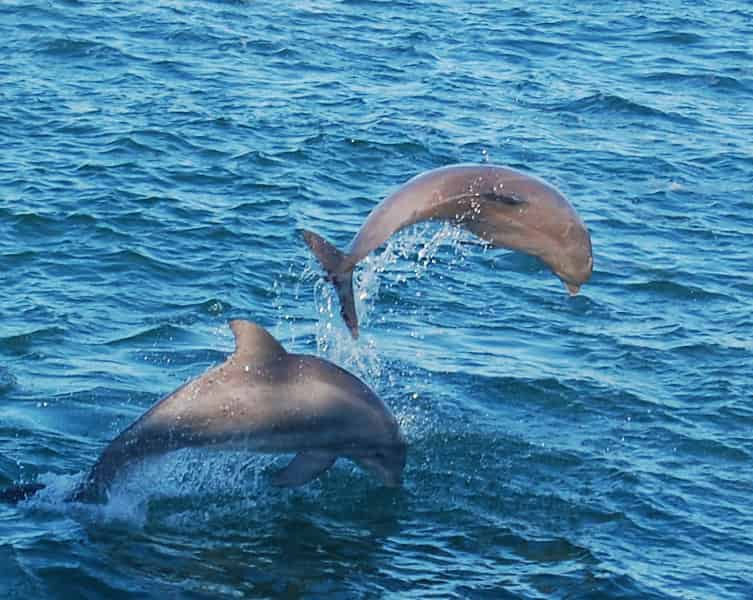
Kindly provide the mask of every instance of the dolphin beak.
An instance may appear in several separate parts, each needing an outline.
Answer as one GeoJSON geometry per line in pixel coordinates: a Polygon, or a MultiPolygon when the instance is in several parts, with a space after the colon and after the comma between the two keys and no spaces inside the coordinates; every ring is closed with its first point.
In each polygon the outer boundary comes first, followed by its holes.
{"type": "Polygon", "coordinates": [[[574,296],[578,294],[579,291],[581,286],[578,284],[571,283],[564,281],[566,282],[563,282],[570,295],[570,296],[574,296]]]}

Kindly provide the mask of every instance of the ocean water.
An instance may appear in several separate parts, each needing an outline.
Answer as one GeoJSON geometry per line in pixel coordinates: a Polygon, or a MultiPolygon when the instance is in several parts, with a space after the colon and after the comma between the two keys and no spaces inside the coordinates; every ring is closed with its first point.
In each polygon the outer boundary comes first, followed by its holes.
{"type": "Polygon", "coordinates": [[[49,487],[19,506],[0,506],[0,598],[556,598],[725,599],[753,597],[753,9],[748,1],[580,3],[330,0],[271,2],[170,1],[149,3],[10,0],[0,4],[0,482],[42,481],[49,487]],[[345,460],[312,484],[289,492],[270,488],[268,474],[283,459],[238,452],[183,451],[142,464],[123,476],[103,506],[74,505],[62,501],[111,438],[164,395],[223,359],[234,345],[226,321],[240,316],[267,326],[289,350],[324,355],[365,379],[391,407],[410,444],[404,486],[389,491],[345,460]],[[362,338],[349,339],[333,296],[299,234],[310,227],[344,248],[374,205],[403,182],[423,170],[459,162],[491,162],[523,169],[554,183],[575,206],[591,230],[596,271],[577,297],[569,298],[556,278],[530,256],[486,248],[466,232],[436,224],[421,224],[394,237],[357,271],[362,338]]]}

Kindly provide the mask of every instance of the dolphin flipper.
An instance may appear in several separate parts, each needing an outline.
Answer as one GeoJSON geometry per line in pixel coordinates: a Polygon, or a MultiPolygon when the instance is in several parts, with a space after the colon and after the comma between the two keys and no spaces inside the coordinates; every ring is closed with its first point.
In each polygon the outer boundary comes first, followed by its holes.
{"type": "Polygon", "coordinates": [[[332,244],[319,235],[309,230],[303,230],[303,238],[326,272],[328,280],[333,283],[339,299],[341,308],[341,314],[354,339],[358,339],[358,320],[355,305],[352,278],[354,266],[349,259],[348,255],[340,251],[332,244]]]}
{"type": "Polygon", "coordinates": [[[329,452],[321,451],[305,451],[297,454],[287,466],[274,474],[272,478],[272,485],[279,487],[294,487],[302,485],[314,479],[333,465],[337,457],[336,455],[329,452]]]}

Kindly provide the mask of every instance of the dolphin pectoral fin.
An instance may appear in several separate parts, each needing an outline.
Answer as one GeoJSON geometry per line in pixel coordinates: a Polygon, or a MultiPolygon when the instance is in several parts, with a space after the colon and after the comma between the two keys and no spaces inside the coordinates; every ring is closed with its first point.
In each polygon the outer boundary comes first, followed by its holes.
{"type": "Polygon", "coordinates": [[[302,485],[316,478],[333,465],[337,457],[336,455],[329,452],[319,451],[305,451],[297,454],[287,466],[274,474],[272,478],[272,485],[279,487],[294,487],[302,485]]]}

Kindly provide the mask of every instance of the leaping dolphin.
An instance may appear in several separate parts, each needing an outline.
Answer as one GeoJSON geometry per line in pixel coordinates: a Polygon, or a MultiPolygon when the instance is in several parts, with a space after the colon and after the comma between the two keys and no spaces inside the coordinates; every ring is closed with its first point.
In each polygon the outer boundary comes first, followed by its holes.
{"type": "Polygon", "coordinates": [[[374,208],[352,241],[347,252],[343,252],[314,232],[303,230],[304,239],[325,270],[328,280],[334,284],[341,306],[341,313],[353,337],[357,339],[359,331],[352,286],[352,275],[356,264],[381,245],[394,233],[410,225],[427,220],[444,220],[464,227],[492,245],[521,251],[539,258],[562,280],[571,294],[575,295],[592,274],[593,262],[590,235],[582,220],[564,196],[552,186],[539,179],[506,167],[490,165],[454,165],[440,168],[423,173],[408,181],[374,208]]]}
{"type": "MultiPolygon", "coordinates": [[[[229,323],[235,337],[236,350],[225,362],[186,384],[156,404],[108,445],[83,481],[69,499],[74,501],[93,502],[102,500],[112,482],[125,466],[148,457],[187,447],[239,447],[265,453],[296,453],[291,462],[272,477],[272,485],[290,487],[305,484],[332,466],[338,457],[347,457],[374,474],[387,486],[399,486],[406,459],[406,443],[392,414],[375,393],[358,378],[330,362],[313,356],[288,353],[276,339],[262,327],[244,320],[233,320],[229,323]]],[[[0,492],[0,499],[13,503],[31,496],[45,486],[34,483],[12,487],[0,492]]]]}

